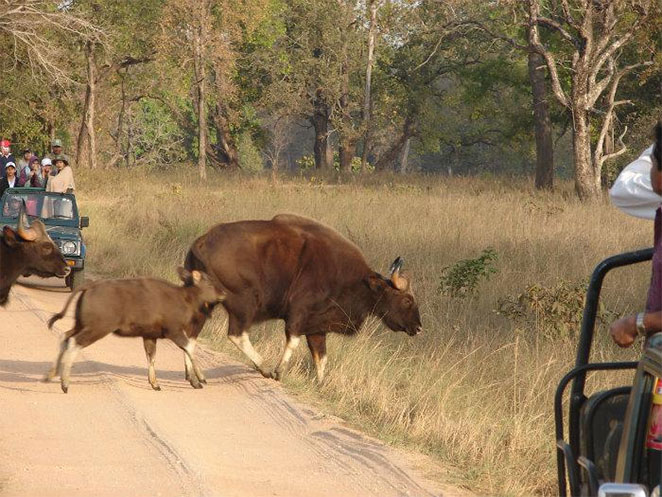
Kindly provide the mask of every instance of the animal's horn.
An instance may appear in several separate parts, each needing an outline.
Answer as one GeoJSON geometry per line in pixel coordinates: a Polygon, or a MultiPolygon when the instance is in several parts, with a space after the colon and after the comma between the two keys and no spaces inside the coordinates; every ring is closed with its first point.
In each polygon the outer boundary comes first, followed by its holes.
{"type": "Polygon", "coordinates": [[[404,263],[404,261],[402,257],[398,256],[394,261],[391,266],[389,270],[391,277],[394,275],[399,273],[404,263]]]}
{"type": "Polygon", "coordinates": [[[37,237],[37,233],[34,229],[29,227],[28,222],[26,211],[26,206],[25,201],[23,198],[18,217],[17,232],[18,236],[22,239],[26,241],[34,241],[37,237]]]}

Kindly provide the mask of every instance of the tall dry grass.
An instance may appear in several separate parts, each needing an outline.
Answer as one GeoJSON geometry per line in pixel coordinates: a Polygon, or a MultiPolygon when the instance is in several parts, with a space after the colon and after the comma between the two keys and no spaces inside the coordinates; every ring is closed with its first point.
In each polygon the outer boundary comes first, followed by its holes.
{"type": "MultiPolygon", "coordinates": [[[[426,452],[451,468],[452,480],[481,493],[508,495],[555,494],[555,479],[552,401],[557,380],[571,367],[575,352],[575,337],[550,335],[543,322],[522,330],[494,311],[498,298],[519,293],[529,284],[553,285],[560,280],[586,280],[597,262],[614,253],[649,246],[652,236],[650,223],[631,219],[604,203],[580,204],[565,185],[558,194],[532,192],[528,183],[508,180],[380,177],[329,183],[314,179],[288,179],[274,185],[267,178],[215,175],[203,185],[181,171],[161,175],[137,173],[110,179],[107,173],[82,172],[78,177],[81,210],[92,219],[87,235],[89,268],[100,276],[153,275],[173,279],[191,241],[216,223],[251,218],[269,218],[279,212],[298,212],[329,224],[360,246],[375,269],[385,271],[396,255],[403,255],[421,311],[426,333],[415,338],[385,330],[375,319],[356,338],[330,337],[328,381],[318,388],[306,347],[298,348],[284,386],[387,441],[426,452]],[[498,253],[497,273],[469,299],[452,299],[437,292],[442,269],[460,259],[475,257],[488,246],[498,253]]],[[[607,279],[604,294],[606,305],[619,313],[642,308],[649,267],[621,270],[607,279]]],[[[281,323],[267,323],[252,330],[256,347],[275,365],[284,343],[281,323]]],[[[225,338],[225,317],[220,310],[204,331],[212,345],[240,358],[225,338]]],[[[594,355],[602,357],[632,357],[636,353],[616,350],[600,329],[594,355]]],[[[602,377],[590,379],[589,388],[599,389],[611,381],[602,377]]]]}

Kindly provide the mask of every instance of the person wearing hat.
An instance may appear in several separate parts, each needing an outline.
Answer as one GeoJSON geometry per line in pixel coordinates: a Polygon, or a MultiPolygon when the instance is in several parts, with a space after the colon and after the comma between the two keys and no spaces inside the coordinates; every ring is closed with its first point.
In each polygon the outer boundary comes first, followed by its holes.
{"type": "Polygon", "coordinates": [[[59,139],[54,139],[51,144],[51,154],[46,155],[53,161],[55,157],[59,155],[63,155],[64,153],[62,145],[62,141],[59,139]]]}
{"type": "Polygon", "coordinates": [[[45,189],[46,183],[51,174],[52,166],[52,162],[50,158],[48,157],[44,157],[41,162],[41,175],[43,182],[43,186],[45,189]]]}
{"type": "Polygon", "coordinates": [[[0,198],[4,194],[5,190],[9,188],[13,188],[18,186],[18,183],[16,175],[16,166],[14,162],[7,162],[5,166],[5,174],[7,175],[0,180],[0,198]]]}
{"type": "Polygon", "coordinates": [[[18,186],[23,187],[23,186],[41,188],[45,187],[46,182],[40,170],[38,157],[32,156],[29,161],[28,166],[21,171],[18,175],[18,186]]]}
{"type": "Polygon", "coordinates": [[[69,164],[68,156],[61,154],[53,157],[52,161],[58,174],[54,175],[51,170],[46,187],[46,191],[51,192],[65,193],[68,189],[75,190],[73,172],[69,164]]]}
{"type": "Polygon", "coordinates": [[[0,141],[0,178],[5,178],[5,168],[7,163],[11,162],[15,164],[15,160],[13,156],[10,151],[11,144],[8,140],[4,139],[0,141]]]}

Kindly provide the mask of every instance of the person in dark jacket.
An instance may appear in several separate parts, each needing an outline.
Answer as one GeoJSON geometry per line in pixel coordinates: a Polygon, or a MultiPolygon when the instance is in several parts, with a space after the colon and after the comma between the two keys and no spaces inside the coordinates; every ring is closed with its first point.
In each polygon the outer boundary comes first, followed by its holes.
{"type": "Polygon", "coordinates": [[[6,177],[0,178],[0,199],[4,193],[6,189],[16,187],[18,187],[18,180],[16,176],[16,165],[12,162],[7,162],[5,168],[6,177]]]}
{"type": "Polygon", "coordinates": [[[10,151],[11,143],[7,140],[2,140],[0,143],[0,178],[4,178],[6,176],[5,171],[6,164],[10,162],[17,164],[13,156],[10,151]]]}

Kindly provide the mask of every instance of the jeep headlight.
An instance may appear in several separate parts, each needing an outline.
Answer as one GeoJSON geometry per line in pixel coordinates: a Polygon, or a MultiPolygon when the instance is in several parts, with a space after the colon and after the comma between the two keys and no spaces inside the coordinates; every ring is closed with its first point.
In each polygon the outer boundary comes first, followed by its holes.
{"type": "Polygon", "coordinates": [[[63,255],[76,255],[78,251],[78,246],[76,242],[70,241],[63,241],[61,244],[60,248],[63,255]]]}

